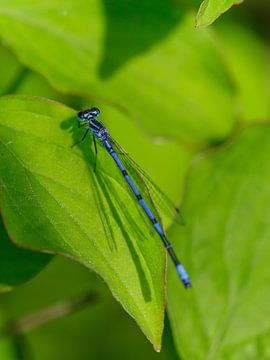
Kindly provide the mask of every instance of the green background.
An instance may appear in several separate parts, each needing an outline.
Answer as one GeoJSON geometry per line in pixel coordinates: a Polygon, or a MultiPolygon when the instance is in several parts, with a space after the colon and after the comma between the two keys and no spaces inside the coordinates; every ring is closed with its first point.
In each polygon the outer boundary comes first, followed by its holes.
{"type": "Polygon", "coordinates": [[[269,359],[269,279],[270,171],[268,157],[270,144],[269,111],[269,27],[270,7],[266,1],[241,2],[230,0],[180,1],[68,0],[0,0],[0,200],[2,220],[0,228],[0,358],[4,360],[17,359],[110,359],[114,358],[173,359],[269,359]],[[183,212],[187,224],[181,227],[160,210],[169,238],[191,276],[193,288],[187,292],[182,286],[169,259],[167,275],[166,255],[158,237],[152,232],[118,171],[105,152],[99,146],[97,173],[93,172],[94,154],[90,139],[76,147],[70,147],[83,136],[76,123],[76,110],[95,105],[101,109],[101,118],[112,135],[183,212]],[[70,311],[70,315],[45,315],[45,324],[38,325],[37,319],[42,309],[63,309],[63,300],[71,305],[88,293],[96,295],[82,310],[70,311]],[[33,314],[34,325],[24,329],[20,324],[30,324],[29,315],[33,314]]]}

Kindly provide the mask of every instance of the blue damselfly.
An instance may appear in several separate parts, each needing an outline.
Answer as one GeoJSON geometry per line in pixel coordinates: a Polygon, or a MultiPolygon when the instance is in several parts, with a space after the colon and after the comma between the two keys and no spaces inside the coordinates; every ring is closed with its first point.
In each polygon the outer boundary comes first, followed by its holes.
{"type": "MultiPolygon", "coordinates": [[[[192,287],[188,275],[185,269],[177,257],[170,243],[167,238],[154,201],[151,196],[151,192],[154,188],[156,192],[158,192],[163,205],[168,211],[175,212],[179,212],[170,201],[157,187],[153,182],[128,155],[120,145],[116,141],[112,139],[106,128],[100,120],[96,120],[101,110],[94,108],[87,109],[78,113],[79,128],[86,126],[88,126],[83,136],[82,141],[84,140],[89,132],[92,133],[95,152],[97,156],[97,145],[96,140],[99,141],[108,152],[115,162],[122,174],[129,187],[132,191],[144,212],[150,221],[152,226],[158,234],[162,241],[176,267],[177,272],[182,282],[186,288],[192,287]],[[134,181],[134,176],[129,175],[129,169],[132,169],[132,173],[136,175],[137,185],[140,181],[142,187],[146,190],[143,197],[134,181]],[[157,220],[153,213],[157,214],[157,220]],[[148,202],[144,199],[147,198],[148,202]]],[[[96,170],[96,162],[95,164],[94,170],[96,170]]]]}

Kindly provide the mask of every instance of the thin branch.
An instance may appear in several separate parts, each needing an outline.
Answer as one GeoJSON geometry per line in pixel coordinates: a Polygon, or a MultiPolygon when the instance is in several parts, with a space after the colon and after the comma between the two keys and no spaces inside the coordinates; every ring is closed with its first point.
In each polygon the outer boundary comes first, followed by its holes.
{"type": "Polygon", "coordinates": [[[95,303],[97,299],[97,295],[93,293],[90,293],[79,298],[70,300],[64,300],[54,304],[46,308],[41,309],[32,313],[11,321],[6,324],[4,328],[0,330],[0,337],[11,336],[16,336],[24,334],[45,324],[56,320],[72,314],[85,308],[89,305],[95,303]]]}

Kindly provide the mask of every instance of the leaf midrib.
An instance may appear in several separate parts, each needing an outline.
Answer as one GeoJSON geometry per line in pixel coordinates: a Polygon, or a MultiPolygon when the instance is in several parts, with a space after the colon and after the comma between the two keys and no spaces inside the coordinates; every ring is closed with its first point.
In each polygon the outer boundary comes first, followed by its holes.
{"type": "MultiPolygon", "coordinates": [[[[106,262],[116,275],[116,277],[126,290],[129,295],[129,299],[132,300],[136,298],[126,285],[119,276],[119,275],[107,260],[107,259],[104,255],[99,249],[96,245],[95,240],[94,242],[95,246],[98,251],[100,255],[100,256],[104,258],[106,262]]],[[[28,172],[32,175],[32,173],[29,168],[25,165],[23,161],[17,157],[15,153],[3,143],[0,138],[0,141],[3,145],[17,161],[22,167],[26,173],[30,186],[31,187],[33,186],[32,185],[29,179],[28,172]]],[[[144,312],[139,311],[140,307],[135,303],[137,302],[132,301],[135,306],[135,308],[137,308],[138,313],[140,313],[143,319],[147,320],[146,316],[145,316],[144,312]]],[[[114,288],[110,286],[111,289],[116,299],[117,298],[118,298],[115,291],[114,292],[114,288]]],[[[80,228],[78,229],[84,233],[84,230],[80,227],[79,223],[75,223],[75,225],[80,228]]],[[[36,179],[40,186],[44,188],[46,192],[48,190],[41,184],[37,178],[36,179]]],[[[51,224],[50,220],[46,215],[39,203],[39,206],[41,210],[45,215],[48,219],[51,224]]],[[[48,191],[48,194],[52,197],[54,201],[58,204],[58,202],[48,191]]],[[[70,215],[66,208],[65,207],[66,212],[71,219],[73,219],[70,215]]],[[[150,330],[149,332],[153,335],[151,328],[147,326],[148,330],[150,330]]],[[[59,233],[55,228],[52,222],[52,225],[56,232],[59,233]]],[[[130,314],[135,320],[137,322],[136,318],[131,314],[130,314]]],[[[106,279],[106,276],[102,275],[103,278],[106,279]]],[[[148,321],[145,321],[145,324],[148,324],[148,321]]],[[[129,311],[124,307],[127,312],[129,313],[129,311]]],[[[88,238],[89,238],[86,232],[87,239],[88,238]]],[[[86,264],[84,264],[88,267],[90,266],[86,264]]],[[[16,205],[15,205],[17,209],[18,212],[18,209],[16,205]]],[[[14,199],[13,202],[15,204],[14,199]]],[[[60,236],[62,238],[61,233],[60,236]]],[[[63,207],[60,208],[63,209],[63,207]]],[[[32,225],[31,228],[33,228],[32,225]]],[[[152,337],[155,338],[155,336],[152,337]]]]}

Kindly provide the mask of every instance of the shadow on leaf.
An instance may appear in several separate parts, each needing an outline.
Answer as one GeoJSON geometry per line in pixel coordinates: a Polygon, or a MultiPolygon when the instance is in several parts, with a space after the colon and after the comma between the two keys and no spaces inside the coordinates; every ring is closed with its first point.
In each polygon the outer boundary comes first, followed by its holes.
{"type": "MultiPolygon", "coordinates": [[[[116,222],[128,247],[140,281],[141,291],[146,302],[151,301],[151,291],[141,259],[143,256],[143,251],[140,251],[141,257],[138,252],[134,245],[134,240],[129,233],[135,233],[138,247],[140,249],[140,241],[143,240],[147,241],[147,237],[135,221],[129,212],[125,203],[123,203],[115,190],[111,180],[112,176],[102,171],[101,164],[97,163],[97,169],[94,173],[95,155],[91,140],[91,135],[87,136],[85,142],[80,142],[82,136],[82,132],[76,129],[76,119],[72,118],[65,121],[61,124],[62,128],[71,132],[75,144],[81,151],[87,163],[90,163],[89,170],[90,177],[89,186],[93,186],[93,194],[95,194],[95,201],[102,224],[105,236],[109,245],[110,251],[117,251],[117,243],[115,238],[114,227],[116,222]]],[[[109,154],[104,154],[105,149],[98,144],[98,155],[100,156],[102,153],[109,158],[109,154]]],[[[141,215],[140,209],[136,205],[134,200],[134,209],[141,215]]],[[[117,169],[115,166],[115,172],[117,175],[117,169]]],[[[144,217],[141,218],[145,221],[144,217]]]]}
{"type": "Polygon", "coordinates": [[[172,31],[182,18],[183,14],[178,6],[169,1],[159,0],[146,1],[120,0],[116,3],[111,0],[103,0],[103,4],[105,12],[106,22],[106,30],[104,44],[104,51],[99,69],[99,73],[100,77],[105,79],[111,76],[124,64],[137,55],[144,52],[163,39],[172,31]]]}

